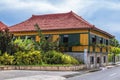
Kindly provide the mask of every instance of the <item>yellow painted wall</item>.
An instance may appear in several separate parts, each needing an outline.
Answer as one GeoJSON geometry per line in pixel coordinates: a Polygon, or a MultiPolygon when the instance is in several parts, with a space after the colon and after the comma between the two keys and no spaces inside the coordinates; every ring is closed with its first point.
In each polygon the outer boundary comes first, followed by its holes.
{"type": "Polygon", "coordinates": [[[36,36],[36,41],[40,41],[40,37],[38,36],[36,36]]]}
{"type": "Polygon", "coordinates": [[[91,45],[90,47],[90,52],[92,52],[93,51],[93,47],[91,45]]]}
{"type": "Polygon", "coordinates": [[[72,51],[84,51],[84,49],[88,49],[88,46],[73,46],[72,49],[72,51]]]}
{"type": "MultiPolygon", "coordinates": [[[[96,47],[95,50],[95,52],[100,52],[100,48],[98,47],[96,47]]],[[[106,52],[106,48],[102,48],[102,52],[105,53],[106,52]]],[[[93,52],[93,48],[94,47],[90,46],[90,52],[93,52]]]]}
{"type": "Polygon", "coordinates": [[[80,34],[80,44],[83,45],[88,45],[88,34],[80,34]]]}
{"type": "Polygon", "coordinates": [[[51,36],[53,37],[53,42],[57,40],[59,37],[59,35],[55,35],[51,36]]]}
{"type": "Polygon", "coordinates": [[[100,48],[98,47],[96,47],[96,52],[100,52],[100,48]]]}
{"type": "Polygon", "coordinates": [[[106,52],[106,48],[103,48],[102,51],[103,52],[105,53],[106,52]]]}
{"type": "MultiPolygon", "coordinates": [[[[43,31],[43,34],[53,34],[53,41],[54,41],[59,38],[59,34],[68,34],[81,33],[86,33],[89,31],[87,30],[82,30],[77,29],[73,30],[57,30],[47,31],[43,31]]],[[[89,45],[88,38],[88,34],[80,34],[80,41],[81,45],[85,45],[87,46],[74,46],[72,47],[72,51],[84,51],[84,49],[88,49],[88,46],[87,45],[89,45]]],[[[32,35],[36,35],[39,34],[37,32],[33,31],[29,32],[14,32],[13,34],[16,36],[32,35]]],[[[93,34],[100,36],[106,39],[110,39],[108,38],[110,37],[102,33],[95,31],[92,30],[90,33],[93,34]]],[[[36,41],[39,41],[41,39],[37,36],[36,37],[36,41]]],[[[98,48],[96,48],[96,52],[100,52],[100,49],[98,48]]],[[[91,45],[90,48],[90,52],[94,51],[93,50],[91,45]]]]}
{"type": "MultiPolygon", "coordinates": [[[[84,33],[85,31],[85,33],[89,31],[87,30],[81,30],[77,29],[79,30],[55,30],[51,31],[53,30],[49,31],[42,31],[43,34],[66,34],[79,33],[84,33]]],[[[34,31],[35,32],[31,31],[32,32],[28,31],[30,32],[14,32],[12,33],[16,36],[25,35],[37,35],[38,33],[34,31]]]]}

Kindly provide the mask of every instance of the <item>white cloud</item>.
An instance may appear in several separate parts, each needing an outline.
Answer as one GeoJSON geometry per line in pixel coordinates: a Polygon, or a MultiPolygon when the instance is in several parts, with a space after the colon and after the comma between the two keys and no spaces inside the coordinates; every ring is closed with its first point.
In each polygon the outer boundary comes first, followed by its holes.
{"type": "Polygon", "coordinates": [[[93,3],[94,2],[92,2],[88,0],[81,0],[73,1],[75,0],[68,1],[70,0],[65,0],[59,3],[56,3],[56,5],[52,5],[49,1],[45,0],[46,1],[40,0],[36,0],[30,1],[32,0],[28,1],[16,0],[1,0],[0,3],[1,5],[2,3],[3,7],[0,7],[0,10],[10,9],[13,10],[23,10],[21,9],[25,10],[27,9],[32,11],[41,12],[47,11],[58,12],[66,12],[72,10],[76,12],[81,11],[81,13],[83,9],[86,8],[93,3]]]}
{"type": "MultiPolygon", "coordinates": [[[[57,0],[57,2],[53,4],[50,2],[51,0],[2,0],[0,2],[1,7],[0,5],[0,12],[6,10],[18,11],[21,10],[19,11],[29,10],[27,11],[33,14],[43,13],[50,12],[56,13],[59,12],[68,12],[72,10],[73,11],[83,16],[87,16],[87,18],[94,16],[95,15],[93,14],[101,9],[107,9],[119,11],[118,10],[120,11],[120,2],[116,2],[115,0],[99,0],[101,1],[97,0],[61,0],[58,2],[57,0]]],[[[109,20],[108,23],[105,23],[101,25],[106,26],[108,26],[103,29],[111,33],[119,32],[120,31],[119,27],[120,23],[115,22],[111,20],[111,21],[109,20]],[[110,21],[110,24],[109,22],[110,21]]],[[[22,15],[27,14],[29,13],[25,13],[22,15]]],[[[99,22],[99,24],[102,24],[100,23],[103,21],[99,22]]],[[[96,24],[98,24],[97,21],[96,24]]],[[[52,0],[53,1],[54,1],[56,0],[52,0]]],[[[102,26],[101,28],[103,28],[102,26]]]]}
{"type": "Polygon", "coordinates": [[[107,1],[101,0],[103,1],[93,0],[75,0],[77,1],[73,0],[63,0],[58,3],[57,1],[56,5],[51,4],[49,0],[2,0],[0,1],[0,5],[2,5],[3,5],[3,7],[1,6],[0,9],[1,10],[9,9],[12,10],[30,10],[36,12],[36,13],[41,12],[49,12],[47,11],[56,12],[67,12],[72,10],[76,12],[77,13],[85,14],[90,15],[90,16],[100,8],[104,7],[105,8],[116,9],[120,9],[120,2],[118,6],[118,3],[117,3],[106,0],[107,1]]]}

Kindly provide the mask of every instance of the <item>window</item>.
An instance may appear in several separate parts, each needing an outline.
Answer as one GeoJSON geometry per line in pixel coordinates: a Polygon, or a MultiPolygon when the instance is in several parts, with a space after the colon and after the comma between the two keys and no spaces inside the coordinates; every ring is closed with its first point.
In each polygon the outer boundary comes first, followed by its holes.
{"type": "Polygon", "coordinates": [[[108,40],[106,40],[106,45],[108,45],[108,40]]]}
{"type": "Polygon", "coordinates": [[[68,35],[64,35],[63,38],[63,43],[68,43],[68,38],[69,36],[68,35]]]}
{"type": "Polygon", "coordinates": [[[29,36],[25,36],[25,38],[33,40],[35,40],[35,35],[31,35],[29,36]]]}
{"type": "Polygon", "coordinates": [[[49,39],[49,35],[45,35],[45,39],[48,40],[49,39]]]}
{"type": "Polygon", "coordinates": [[[25,36],[20,36],[20,39],[25,39],[27,37],[25,36]]]}
{"type": "Polygon", "coordinates": [[[72,51],[72,46],[75,46],[80,45],[80,34],[64,34],[60,35],[60,42],[59,42],[61,47],[64,47],[65,51],[72,51]],[[66,49],[65,50],[65,48],[66,48],[66,49]]]}
{"type": "Polygon", "coordinates": [[[97,63],[100,63],[100,57],[97,57],[97,63]]]}
{"type": "Polygon", "coordinates": [[[94,64],[94,57],[92,56],[90,56],[90,64],[94,64]]]}
{"type": "Polygon", "coordinates": [[[106,63],[106,56],[103,57],[103,62],[106,63]]]}
{"type": "Polygon", "coordinates": [[[69,35],[65,34],[64,35],[60,35],[61,39],[60,37],[60,44],[62,44],[66,45],[67,43],[67,46],[75,46],[80,45],[80,34],[67,34],[69,35]]]}
{"type": "Polygon", "coordinates": [[[100,38],[100,44],[103,44],[103,38],[100,38]]]}
{"type": "Polygon", "coordinates": [[[96,38],[97,40],[96,36],[91,34],[91,44],[96,44],[96,38]]]}

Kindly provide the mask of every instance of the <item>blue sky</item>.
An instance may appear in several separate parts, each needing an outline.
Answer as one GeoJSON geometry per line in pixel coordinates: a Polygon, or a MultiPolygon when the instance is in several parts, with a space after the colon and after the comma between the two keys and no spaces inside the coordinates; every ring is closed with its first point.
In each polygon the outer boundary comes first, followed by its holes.
{"type": "Polygon", "coordinates": [[[86,20],[92,24],[93,24],[97,27],[110,33],[116,36],[116,37],[120,42],[120,27],[119,29],[120,23],[120,0],[0,0],[0,21],[4,22],[6,25],[10,26],[21,22],[29,18],[34,14],[40,15],[43,14],[60,13],[72,11],[81,16],[86,20]]]}

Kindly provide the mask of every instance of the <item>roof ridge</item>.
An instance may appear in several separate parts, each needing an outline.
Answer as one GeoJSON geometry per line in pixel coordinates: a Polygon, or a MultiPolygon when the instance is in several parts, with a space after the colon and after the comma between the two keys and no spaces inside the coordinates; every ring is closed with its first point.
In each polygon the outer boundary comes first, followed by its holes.
{"type": "Polygon", "coordinates": [[[9,27],[1,21],[0,22],[1,24],[7,27],[9,27]]]}
{"type": "Polygon", "coordinates": [[[62,15],[66,15],[71,13],[71,10],[70,12],[64,13],[57,13],[49,14],[37,15],[32,15],[32,17],[45,16],[49,16],[62,15]]]}
{"type": "Polygon", "coordinates": [[[95,26],[91,24],[80,16],[71,11],[71,13],[74,17],[83,22],[92,27],[93,27],[95,26]]]}

